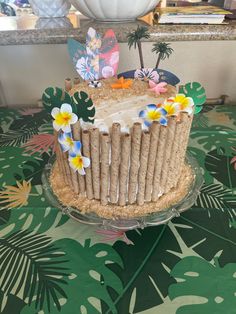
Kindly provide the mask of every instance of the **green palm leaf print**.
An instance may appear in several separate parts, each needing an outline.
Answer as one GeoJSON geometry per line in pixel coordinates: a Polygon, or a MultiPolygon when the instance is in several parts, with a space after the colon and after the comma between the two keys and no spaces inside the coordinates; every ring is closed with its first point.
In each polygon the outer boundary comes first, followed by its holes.
{"type": "Polygon", "coordinates": [[[19,291],[23,295],[22,299],[30,305],[34,299],[36,294],[35,309],[38,310],[43,308],[45,303],[46,303],[49,313],[53,303],[59,311],[61,307],[59,300],[60,297],[67,297],[61,286],[65,285],[67,283],[63,277],[68,275],[66,270],[69,270],[62,265],[67,262],[64,258],[65,254],[52,244],[50,238],[42,234],[35,234],[25,231],[18,231],[0,240],[0,289],[4,294],[6,296],[10,294],[18,295],[19,291]]]}
{"type": "MultiPolygon", "coordinates": [[[[195,203],[195,206],[198,207],[206,209],[213,209],[217,210],[217,209],[222,211],[229,215],[231,218],[235,217],[235,213],[232,209],[236,209],[236,196],[232,194],[232,191],[226,188],[225,188],[220,184],[212,184],[208,185],[204,185],[201,189],[200,193],[195,203]]],[[[209,212],[209,216],[211,214],[210,210],[209,212]]]]}

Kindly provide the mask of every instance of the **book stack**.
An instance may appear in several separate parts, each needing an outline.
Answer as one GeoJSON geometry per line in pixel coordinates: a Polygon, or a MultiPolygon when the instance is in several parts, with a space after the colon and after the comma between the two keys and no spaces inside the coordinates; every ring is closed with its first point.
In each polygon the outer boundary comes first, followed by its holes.
{"type": "Polygon", "coordinates": [[[157,8],[154,13],[154,22],[162,24],[172,24],[170,23],[177,24],[221,24],[224,20],[226,15],[232,13],[222,9],[218,7],[212,6],[185,6],[183,7],[175,7],[157,8]]]}

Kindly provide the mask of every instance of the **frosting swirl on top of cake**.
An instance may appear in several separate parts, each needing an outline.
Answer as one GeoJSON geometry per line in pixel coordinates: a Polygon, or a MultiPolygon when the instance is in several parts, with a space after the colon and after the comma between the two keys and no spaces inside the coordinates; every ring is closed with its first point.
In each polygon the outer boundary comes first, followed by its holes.
{"type": "Polygon", "coordinates": [[[95,126],[105,130],[111,126],[115,122],[119,122],[123,128],[127,127],[131,127],[133,123],[138,121],[142,122],[139,117],[139,113],[146,105],[163,103],[166,98],[176,95],[176,88],[170,85],[167,85],[167,92],[160,95],[157,95],[153,92],[149,90],[149,87],[147,82],[137,80],[133,80],[132,86],[128,89],[112,89],[111,84],[115,82],[114,78],[102,80],[102,86],[99,88],[93,88],[89,87],[87,82],[80,83],[73,88],[70,92],[71,96],[76,92],[85,91],[92,100],[96,108],[95,126]]]}

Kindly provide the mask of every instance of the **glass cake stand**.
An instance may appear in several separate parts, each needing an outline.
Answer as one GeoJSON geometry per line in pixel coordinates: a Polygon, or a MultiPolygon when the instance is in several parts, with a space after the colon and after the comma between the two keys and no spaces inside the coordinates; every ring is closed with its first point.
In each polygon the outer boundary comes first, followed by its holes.
{"type": "Polygon", "coordinates": [[[150,226],[154,226],[164,224],[173,218],[179,216],[183,212],[190,208],[195,202],[198,196],[201,187],[204,181],[202,176],[201,169],[198,164],[195,158],[187,154],[186,159],[186,163],[190,165],[194,174],[194,178],[186,196],[179,202],[166,209],[156,212],[148,214],[145,216],[130,218],[111,219],[103,218],[99,216],[94,213],[82,213],[77,209],[63,205],[58,199],[56,195],[54,194],[49,181],[50,175],[53,165],[55,161],[55,156],[51,157],[43,172],[42,177],[42,182],[45,195],[51,205],[63,211],[62,212],[78,222],[90,225],[95,225],[107,229],[126,230],[130,230],[138,228],[142,228],[150,226]]]}

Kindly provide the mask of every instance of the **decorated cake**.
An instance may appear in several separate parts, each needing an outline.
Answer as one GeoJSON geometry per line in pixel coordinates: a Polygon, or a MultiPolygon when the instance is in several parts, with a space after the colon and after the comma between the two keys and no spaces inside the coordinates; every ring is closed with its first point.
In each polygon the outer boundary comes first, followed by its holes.
{"type": "Polygon", "coordinates": [[[191,167],[184,162],[193,115],[199,111],[205,99],[205,91],[199,83],[189,83],[179,88],[175,86],[179,81],[176,76],[164,70],[142,68],[117,75],[119,56],[118,44],[113,31],[109,29],[103,38],[91,27],[88,31],[85,46],[73,40],[68,41],[69,52],[81,80],[76,79],[73,84],[69,78],[65,81],[65,89],[48,87],[45,91],[42,98],[45,107],[52,116],[57,146],[56,151],[56,160],[51,175],[50,180],[53,191],[63,204],[77,209],[82,212],[93,212],[100,216],[108,218],[134,217],[143,215],[167,208],[184,198],[194,178],[191,167]]]}

